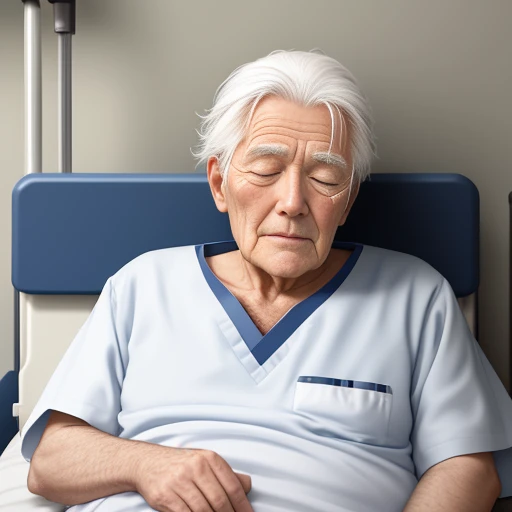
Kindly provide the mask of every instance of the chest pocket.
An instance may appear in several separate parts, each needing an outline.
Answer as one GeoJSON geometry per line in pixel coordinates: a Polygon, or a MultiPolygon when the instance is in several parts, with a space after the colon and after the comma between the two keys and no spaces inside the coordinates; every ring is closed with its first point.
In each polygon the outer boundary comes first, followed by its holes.
{"type": "Polygon", "coordinates": [[[388,438],[388,433],[393,397],[391,387],[386,385],[368,382],[308,376],[300,376],[296,384],[293,408],[295,412],[307,418],[309,430],[319,435],[339,438],[362,443],[381,445],[386,445],[388,438]]]}

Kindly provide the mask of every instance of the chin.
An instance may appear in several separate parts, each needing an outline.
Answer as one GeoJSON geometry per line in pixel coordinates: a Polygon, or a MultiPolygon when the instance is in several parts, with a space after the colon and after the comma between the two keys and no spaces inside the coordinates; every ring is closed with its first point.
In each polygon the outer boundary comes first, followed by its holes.
{"type": "Polygon", "coordinates": [[[288,256],[290,255],[284,255],[280,256],[274,255],[261,262],[260,268],[273,277],[288,278],[297,278],[301,276],[314,268],[314,266],[303,258],[298,255],[288,256]]]}

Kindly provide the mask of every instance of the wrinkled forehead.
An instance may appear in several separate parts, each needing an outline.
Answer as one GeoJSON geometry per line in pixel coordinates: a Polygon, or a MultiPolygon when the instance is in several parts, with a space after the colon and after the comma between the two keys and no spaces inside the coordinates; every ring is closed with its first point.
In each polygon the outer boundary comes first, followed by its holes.
{"type": "Polygon", "coordinates": [[[332,149],[340,150],[344,153],[347,148],[349,137],[348,129],[349,123],[346,122],[344,113],[333,105],[331,109],[332,115],[327,106],[323,104],[311,107],[307,107],[285,99],[274,96],[269,96],[264,98],[256,105],[243,141],[246,148],[256,141],[265,141],[270,142],[275,139],[283,139],[285,143],[287,138],[306,141],[311,143],[328,147],[332,139],[332,149]]]}

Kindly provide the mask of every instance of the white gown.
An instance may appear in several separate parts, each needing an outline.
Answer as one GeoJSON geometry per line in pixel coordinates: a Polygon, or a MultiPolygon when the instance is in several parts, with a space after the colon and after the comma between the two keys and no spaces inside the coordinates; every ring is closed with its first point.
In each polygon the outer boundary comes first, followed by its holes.
{"type": "MultiPolygon", "coordinates": [[[[209,270],[205,256],[237,249],[233,241],[152,251],[132,260],[107,281],[92,313],[65,354],[23,430],[22,456],[31,459],[52,409],[72,415],[111,435],[176,447],[204,448],[218,452],[235,471],[252,476],[252,491],[247,495],[255,512],[401,512],[423,473],[439,462],[457,455],[493,451],[503,489],[501,497],[512,495],[512,400],[469,330],[449,283],[432,267],[416,257],[371,246],[336,242],[333,247],[354,250],[340,272],[321,290],[294,307],[263,337],[238,301],[209,270]]],[[[71,512],[152,511],[141,495],[130,491],[69,508],[71,512]]]]}

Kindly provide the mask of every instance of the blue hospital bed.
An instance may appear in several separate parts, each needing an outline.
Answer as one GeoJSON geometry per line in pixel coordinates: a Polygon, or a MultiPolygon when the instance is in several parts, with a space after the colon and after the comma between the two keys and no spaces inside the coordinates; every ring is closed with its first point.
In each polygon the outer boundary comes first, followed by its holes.
{"type": "MultiPolygon", "coordinates": [[[[89,296],[94,301],[108,278],[125,264],[140,254],[160,248],[232,239],[228,216],[217,211],[204,174],[89,174],[37,173],[25,176],[15,185],[12,196],[12,279],[18,304],[21,297],[89,296]]],[[[474,183],[460,174],[375,174],[362,185],[357,199],[346,223],[335,235],[338,240],[353,241],[411,254],[422,258],[444,275],[450,283],[474,335],[478,340],[477,297],[479,281],[479,195],[474,183]]],[[[21,378],[28,359],[20,357],[20,317],[16,317],[15,368],[0,380],[0,454],[26,420],[38,396],[23,395],[23,386],[30,388],[31,372],[21,378]],[[18,415],[23,409],[23,421],[13,417],[13,406],[18,415]]],[[[508,510],[500,507],[512,505],[510,498],[499,499],[494,510],[508,510]]],[[[34,374],[47,363],[43,357],[35,362],[34,374]]]]}
{"type": "MultiPolygon", "coordinates": [[[[20,297],[86,295],[97,296],[108,278],[126,263],[142,253],[160,248],[231,239],[228,216],[217,212],[204,174],[37,174],[26,175],[15,186],[12,198],[12,279],[18,302],[20,297]]],[[[336,238],[372,245],[415,255],[425,260],[445,276],[452,286],[475,337],[478,338],[477,311],[477,295],[479,280],[479,198],[477,189],[469,179],[457,174],[376,174],[363,184],[346,224],[338,230],[336,238]]],[[[0,453],[18,430],[19,422],[11,416],[13,409],[26,420],[37,398],[24,396],[37,365],[46,365],[44,355],[39,362],[31,360],[32,369],[20,378],[29,359],[20,360],[19,328],[15,346],[15,369],[4,377],[0,384],[1,407],[0,414],[0,453]]]]}

